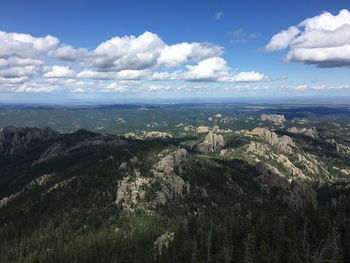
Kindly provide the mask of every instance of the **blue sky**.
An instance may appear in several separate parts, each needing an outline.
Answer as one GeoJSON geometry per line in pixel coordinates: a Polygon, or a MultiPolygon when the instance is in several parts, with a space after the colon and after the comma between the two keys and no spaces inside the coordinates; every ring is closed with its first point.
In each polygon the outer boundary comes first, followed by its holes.
{"type": "Polygon", "coordinates": [[[346,0],[302,1],[226,1],[222,0],[200,1],[88,1],[12,1],[0,1],[0,43],[4,47],[0,57],[0,101],[17,100],[35,101],[77,99],[102,100],[106,98],[202,97],[273,96],[342,96],[350,94],[350,38],[350,13],[350,2],[346,0]],[[10,33],[28,34],[33,38],[29,40],[22,36],[16,37],[10,33]],[[150,46],[145,50],[134,45],[142,45],[144,40],[150,46]],[[307,19],[312,19],[304,25],[298,24],[307,19]],[[72,47],[67,58],[68,50],[61,47],[72,47]],[[115,37],[119,37],[119,41],[109,41],[115,37]],[[104,42],[100,50],[95,49],[104,42]],[[25,48],[27,52],[21,52],[21,48],[25,48]],[[332,42],[324,39],[337,39],[332,42]],[[45,37],[51,35],[54,40],[45,37]],[[285,29],[284,35],[279,34],[285,29]],[[275,41],[271,42],[274,35],[275,41]]]}

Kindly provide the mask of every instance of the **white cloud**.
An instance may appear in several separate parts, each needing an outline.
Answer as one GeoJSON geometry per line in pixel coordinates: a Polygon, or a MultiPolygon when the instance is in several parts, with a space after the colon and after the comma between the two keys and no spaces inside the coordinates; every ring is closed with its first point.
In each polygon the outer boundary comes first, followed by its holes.
{"type": "Polygon", "coordinates": [[[275,34],[265,48],[269,51],[274,51],[288,48],[289,49],[285,60],[291,61],[302,62],[308,64],[314,64],[320,67],[333,67],[350,66],[350,12],[344,8],[336,15],[326,12],[314,17],[306,19],[296,26],[291,27],[287,30],[277,34],[275,34]]]}
{"type": "Polygon", "coordinates": [[[250,72],[242,72],[232,77],[232,81],[235,82],[254,82],[268,80],[268,78],[263,74],[258,72],[252,71],[248,71],[250,72]]]}
{"type": "Polygon", "coordinates": [[[148,70],[123,70],[116,73],[116,78],[122,80],[137,80],[142,78],[150,74],[148,70]]]}
{"type": "Polygon", "coordinates": [[[60,42],[57,38],[49,35],[45,37],[36,37],[26,34],[0,32],[0,78],[1,90],[20,92],[50,92],[54,91],[87,92],[100,91],[113,92],[138,91],[161,91],[170,90],[169,85],[141,85],[147,81],[167,81],[171,80],[185,82],[226,82],[249,81],[259,81],[258,72],[253,76],[245,76],[246,72],[234,75],[223,56],[223,47],[210,43],[186,42],[167,44],[156,33],[146,32],[138,36],[130,36],[114,37],[101,43],[93,50],[76,47],[60,42]]]}
{"type": "Polygon", "coordinates": [[[67,45],[62,45],[62,46],[55,50],[51,52],[51,56],[58,59],[65,61],[75,61],[79,59],[82,59],[89,54],[88,50],[83,48],[79,48],[77,49],[71,46],[67,45]]]}
{"type": "Polygon", "coordinates": [[[300,32],[300,31],[297,27],[293,26],[291,27],[290,27],[286,30],[284,30],[281,32],[273,36],[269,43],[267,44],[266,49],[269,51],[274,51],[283,49],[287,48],[290,44],[296,37],[300,32]]]}
{"type": "Polygon", "coordinates": [[[158,35],[150,32],[146,32],[137,37],[133,36],[115,37],[102,43],[94,50],[93,55],[88,61],[88,65],[93,68],[98,68],[99,70],[110,71],[135,70],[148,69],[155,66],[163,48],[165,47],[165,44],[158,35]]]}
{"type": "Polygon", "coordinates": [[[114,77],[114,73],[112,72],[101,72],[90,70],[84,70],[80,72],[77,75],[78,78],[83,78],[100,79],[113,79],[114,77]]]}
{"type": "Polygon", "coordinates": [[[182,78],[186,80],[195,81],[217,81],[227,76],[229,71],[229,67],[228,67],[226,62],[223,58],[219,57],[212,57],[214,58],[209,58],[199,62],[197,65],[191,66],[193,65],[186,65],[187,71],[182,74],[182,78]]]}
{"type": "Polygon", "coordinates": [[[194,65],[186,65],[186,71],[177,71],[172,73],[164,72],[157,72],[153,74],[152,79],[155,80],[176,80],[180,79],[188,81],[201,82],[241,82],[251,82],[264,81],[269,80],[268,77],[261,73],[253,71],[245,72],[241,72],[235,75],[231,73],[230,69],[227,65],[227,62],[223,58],[219,57],[213,57],[201,61],[194,65]]]}
{"type": "Polygon", "coordinates": [[[9,33],[0,31],[0,73],[1,83],[22,83],[22,81],[28,81],[35,76],[39,75],[45,62],[45,56],[52,50],[56,48],[59,43],[58,39],[51,36],[47,36],[43,38],[37,38],[27,34],[9,33]]]}
{"type": "Polygon", "coordinates": [[[35,73],[36,66],[32,65],[27,65],[29,66],[21,66],[7,67],[0,69],[0,77],[11,79],[11,78],[28,77],[29,77],[35,74],[36,72],[35,73]]]}
{"type": "Polygon", "coordinates": [[[43,55],[52,50],[58,45],[59,41],[58,39],[49,35],[43,38],[36,38],[32,36],[27,34],[9,33],[0,31],[0,47],[1,45],[0,54],[0,58],[9,58],[13,57],[26,58],[30,58],[35,57],[39,55],[43,55]]]}
{"type": "Polygon", "coordinates": [[[47,67],[47,72],[42,75],[43,77],[48,78],[63,78],[74,77],[76,74],[74,70],[67,66],[53,66],[48,68],[47,67]]]}
{"type": "Polygon", "coordinates": [[[177,67],[189,62],[197,62],[201,60],[222,54],[222,47],[208,43],[189,43],[185,42],[172,45],[168,45],[156,34],[150,32],[146,32],[138,36],[133,36],[115,37],[102,43],[92,52],[87,60],[83,62],[86,65],[99,71],[111,71],[134,70],[140,70],[151,69],[159,67],[177,67]]]}
{"type": "Polygon", "coordinates": [[[184,42],[182,43],[169,46],[165,46],[162,51],[158,60],[158,64],[162,66],[171,67],[181,66],[180,65],[186,62],[192,61],[196,62],[212,57],[218,56],[222,54],[222,48],[218,46],[212,44],[198,43],[188,43],[184,42]]]}
{"type": "Polygon", "coordinates": [[[350,86],[348,85],[332,85],[322,84],[314,85],[300,84],[293,87],[293,89],[294,89],[301,92],[308,91],[321,91],[319,92],[326,91],[341,90],[350,89],[350,86]]]}
{"type": "Polygon", "coordinates": [[[138,85],[136,82],[132,81],[117,81],[119,82],[114,82],[107,85],[108,86],[103,87],[102,91],[105,92],[127,92],[138,86],[138,85]]]}
{"type": "Polygon", "coordinates": [[[15,89],[15,92],[22,93],[47,93],[55,91],[58,89],[56,86],[50,85],[43,83],[26,83],[15,89]]]}
{"type": "Polygon", "coordinates": [[[26,76],[22,77],[14,78],[8,78],[0,77],[0,84],[22,84],[28,81],[30,79],[26,76]]]}

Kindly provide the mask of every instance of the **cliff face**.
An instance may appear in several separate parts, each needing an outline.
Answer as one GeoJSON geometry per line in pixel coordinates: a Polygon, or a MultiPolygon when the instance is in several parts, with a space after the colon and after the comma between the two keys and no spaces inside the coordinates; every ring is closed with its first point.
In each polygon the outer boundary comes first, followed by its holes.
{"type": "Polygon", "coordinates": [[[209,132],[206,136],[203,142],[198,145],[198,150],[203,153],[215,152],[220,150],[225,144],[224,139],[222,135],[218,135],[212,132],[209,132]]]}
{"type": "Polygon", "coordinates": [[[261,118],[262,121],[269,121],[273,122],[277,124],[281,124],[287,120],[285,119],[284,115],[272,114],[270,115],[266,114],[262,114],[260,118],[261,118]]]}
{"type": "Polygon", "coordinates": [[[51,129],[47,127],[43,129],[27,127],[23,128],[19,128],[8,126],[0,129],[0,154],[9,155],[14,155],[20,153],[27,148],[30,144],[35,143],[40,143],[40,142],[56,138],[60,135],[58,132],[51,129]]]}

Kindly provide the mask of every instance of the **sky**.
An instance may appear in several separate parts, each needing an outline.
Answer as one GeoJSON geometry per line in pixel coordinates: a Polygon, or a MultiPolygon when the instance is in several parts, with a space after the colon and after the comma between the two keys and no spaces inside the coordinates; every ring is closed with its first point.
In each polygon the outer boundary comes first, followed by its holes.
{"type": "Polygon", "coordinates": [[[90,0],[78,1],[2,0],[0,4],[0,102],[20,102],[111,101],[132,99],[193,98],[233,98],[244,97],[253,98],[268,97],[283,98],[305,96],[320,98],[350,96],[350,0],[310,0],[278,1],[272,0],[258,1],[202,0],[172,1],[164,0],[94,1],[90,0]]]}

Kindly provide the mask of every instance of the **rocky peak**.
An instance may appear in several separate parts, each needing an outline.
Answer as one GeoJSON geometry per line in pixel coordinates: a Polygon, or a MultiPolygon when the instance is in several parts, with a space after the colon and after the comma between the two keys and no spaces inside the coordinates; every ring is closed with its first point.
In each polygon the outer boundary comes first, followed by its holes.
{"type": "Polygon", "coordinates": [[[260,118],[261,118],[262,121],[270,121],[278,124],[282,124],[282,123],[287,120],[285,119],[284,115],[272,114],[270,115],[266,114],[262,114],[260,118]]]}
{"type": "Polygon", "coordinates": [[[224,140],[222,135],[218,135],[212,132],[209,132],[202,143],[198,144],[198,150],[203,153],[215,152],[220,150],[221,149],[222,149],[225,144],[224,140]]]}
{"type": "Polygon", "coordinates": [[[284,135],[283,136],[279,136],[274,132],[267,129],[258,127],[259,128],[254,128],[252,131],[248,132],[248,134],[257,136],[261,137],[267,141],[272,145],[276,146],[277,148],[283,152],[292,152],[292,147],[295,147],[295,143],[291,137],[284,135]]]}
{"type": "Polygon", "coordinates": [[[310,137],[315,139],[318,138],[318,134],[315,128],[316,127],[308,128],[303,128],[291,127],[293,128],[288,128],[287,131],[291,133],[298,134],[302,134],[310,137]]]}
{"type": "Polygon", "coordinates": [[[57,131],[55,131],[48,127],[44,128],[45,129],[27,127],[23,128],[17,128],[12,126],[8,126],[0,129],[0,154],[8,155],[12,155],[17,154],[27,148],[31,144],[39,141],[43,141],[51,139],[56,138],[60,135],[57,131]]]}

